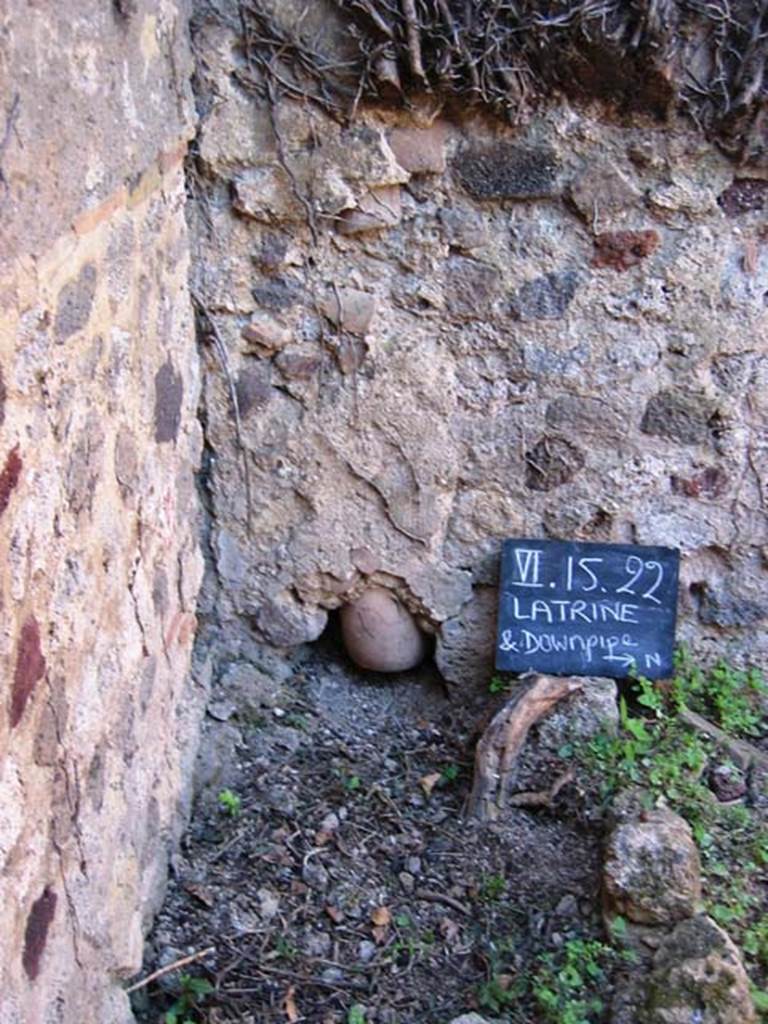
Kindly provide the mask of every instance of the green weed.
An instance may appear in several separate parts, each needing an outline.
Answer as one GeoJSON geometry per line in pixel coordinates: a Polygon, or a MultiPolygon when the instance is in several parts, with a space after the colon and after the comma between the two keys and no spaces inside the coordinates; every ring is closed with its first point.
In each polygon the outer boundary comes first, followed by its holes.
{"type": "Polygon", "coordinates": [[[632,697],[620,699],[618,731],[602,733],[585,742],[573,741],[574,754],[592,774],[606,802],[621,789],[633,784],[647,793],[650,806],[661,802],[682,815],[690,824],[701,855],[705,908],[740,944],[749,958],[768,967],[768,919],[759,916],[760,900],[756,883],[768,864],[768,830],[746,805],[721,805],[705,781],[713,763],[723,764],[724,756],[713,739],[694,730],[679,716],[682,709],[694,710],[733,737],[759,735],[761,726],[758,700],[768,692],[760,674],[753,670],[739,671],[721,662],[709,670],[702,669],[684,649],[676,655],[676,673],[670,685],[661,687],[642,677],[634,679],[632,697]]]}
{"type": "Polygon", "coordinates": [[[309,718],[305,715],[298,713],[289,712],[282,718],[282,724],[287,727],[293,728],[299,731],[305,732],[309,732],[310,723],[309,718]]]}
{"type": "Polygon", "coordinates": [[[600,780],[600,789],[606,799],[628,784],[642,786],[655,798],[661,797],[683,812],[712,797],[700,778],[711,748],[710,740],[692,732],[646,692],[646,700],[654,702],[652,719],[630,715],[626,700],[621,697],[619,729],[617,734],[601,733],[582,745],[576,744],[576,755],[594,769],[600,780]]]}
{"type": "Polygon", "coordinates": [[[283,936],[278,936],[275,941],[274,950],[274,957],[280,960],[284,960],[290,963],[296,960],[299,955],[299,951],[295,945],[283,936]]]}
{"type": "Polygon", "coordinates": [[[531,986],[533,997],[547,1024],[590,1024],[600,1016],[604,1009],[604,1003],[600,993],[605,990],[610,970],[622,955],[598,940],[572,939],[565,943],[564,949],[557,954],[546,954],[541,957],[539,967],[532,979],[531,986]]]}
{"type": "Polygon", "coordinates": [[[397,937],[387,951],[396,965],[403,966],[422,959],[432,952],[436,942],[435,933],[430,929],[419,932],[413,920],[405,913],[397,913],[394,918],[394,923],[397,929],[397,937]]]}
{"type": "Polygon", "coordinates": [[[344,787],[348,792],[353,793],[360,789],[362,785],[362,780],[358,775],[352,774],[347,777],[344,782],[344,787]]]}
{"type": "Polygon", "coordinates": [[[768,991],[760,990],[753,986],[751,992],[756,1010],[761,1015],[760,1020],[768,1019],[768,991]]]}
{"type": "Polygon", "coordinates": [[[504,693],[509,687],[509,682],[501,677],[499,676],[493,676],[490,681],[488,688],[490,693],[495,695],[497,694],[504,693]]]}
{"type": "Polygon", "coordinates": [[[164,1015],[163,1020],[164,1024],[195,1024],[188,1014],[194,1013],[199,1004],[206,996],[214,991],[213,985],[206,979],[197,977],[187,974],[181,974],[179,980],[181,991],[171,1008],[164,1015]]]}
{"type": "Polygon", "coordinates": [[[506,881],[503,875],[500,874],[482,875],[478,891],[478,897],[481,902],[486,903],[491,903],[499,901],[504,895],[506,888],[506,881]]]}
{"type": "Polygon", "coordinates": [[[759,735],[762,721],[759,705],[759,699],[768,695],[768,686],[757,669],[738,670],[723,661],[718,662],[708,671],[696,665],[688,651],[682,648],[677,651],[675,661],[676,673],[672,683],[672,697],[679,707],[687,707],[704,715],[732,736],[748,737],[759,735]]]}
{"type": "Polygon", "coordinates": [[[500,954],[511,951],[511,945],[506,943],[492,949],[490,956],[489,977],[476,991],[476,1004],[481,1008],[498,1015],[523,1000],[535,1006],[535,1018],[539,1024],[593,1024],[602,1017],[605,1006],[603,996],[609,985],[611,972],[620,962],[626,962],[629,955],[597,940],[573,937],[558,951],[541,954],[530,971],[516,976],[505,968],[505,958],[500,954]]]}
{"type": "Polygon", "coordinates": [[[493,975],[488,981],[481,983],[477,991],[477,1001],[480,1008],[495,1013],[500,1013],[506,1008],[512,1006],[520,997],[520,990],[510,983],[508,976],[502,975],[493,975]]]}
{"type": "Polygon", "coordinates": [[[232,818],[238,818],[241,812],[242,802],[240,796],[233,792],[231,789],[225,788],[218,793],[218,802],[223,811],[232,818]]]}

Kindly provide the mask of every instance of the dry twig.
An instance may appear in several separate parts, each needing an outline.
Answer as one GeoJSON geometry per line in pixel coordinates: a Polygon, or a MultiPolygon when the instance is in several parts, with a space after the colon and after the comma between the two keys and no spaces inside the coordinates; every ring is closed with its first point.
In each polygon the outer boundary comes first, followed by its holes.
{"type": "Polygon", "coordinates": [[[145,978],[127,988],[125,991],[129,994],[145,987],[154,981],[174,971],[178,970],[202,959],[214,953],[216,947],[209,947],[181,958],[153,972],[145,978]]]}
{"type": "Polygon", "coordinates": [[[550,788],[546,790],[534,791],[524,791],[510,795],[508,801],[510,805],[518,807],[551,807],[559,792],[575,778],[575,774],[572,768],[568,768],[558,776],[550,788]]]}
{"type": "Polygon", "coordinates": [[[680,719],[691,728],[710,737],[725,749],[736,765],[745,770],[753,765],[757,765],[768,770],[768,755],[746,740],[736,738],[730,735],[716,725],[697,713],[687,708],[682,708],[679,713],[680,719]]]}
{"type": "Polygon", "coordinates": [[[414,894],[415,898],[427,902],[439,903],[447,906],[459,913],[465,916],[470,916],[470,910],[458,900],[445,893],[435,892],[423,889],[417,889],[414,894]]]}

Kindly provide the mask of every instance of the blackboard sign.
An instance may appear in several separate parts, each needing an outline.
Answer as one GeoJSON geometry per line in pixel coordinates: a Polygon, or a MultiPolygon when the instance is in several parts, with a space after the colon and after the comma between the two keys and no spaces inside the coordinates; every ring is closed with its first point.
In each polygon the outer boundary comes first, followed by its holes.
{"type": "Polygon", "coordinates": [[[497,669],[515,672],[537,671],[550,674],[625,677],[633,670],[651,679],[671,676],[676,614],[679,552],[672,548],[520,539],[503,543],[496,662],[497,669]]]}

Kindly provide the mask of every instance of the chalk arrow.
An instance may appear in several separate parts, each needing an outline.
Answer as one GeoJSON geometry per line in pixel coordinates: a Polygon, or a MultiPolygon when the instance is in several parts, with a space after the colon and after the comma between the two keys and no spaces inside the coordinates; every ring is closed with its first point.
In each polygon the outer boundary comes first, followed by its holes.
{"type": "Polygon", "coordinates": [[[636,662],[635,658],[627,654],[608,654],[603,656],[602,660],[613,662],[618,662],[627,668],[634,667],[636,662]]]}

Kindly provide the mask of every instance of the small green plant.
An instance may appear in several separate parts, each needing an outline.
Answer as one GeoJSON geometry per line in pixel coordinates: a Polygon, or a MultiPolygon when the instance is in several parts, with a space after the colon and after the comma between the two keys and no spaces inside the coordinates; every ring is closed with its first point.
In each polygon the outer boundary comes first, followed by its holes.
{"type": "Polygon", "coordinates": [[[478,893],[479,899],[485,903],[491,903],[496,902],[502,898],[506,889],[506,881],[503,875],[500,874],[482,875],[478,893]]]}
{"type": "Polygon", "coordinates": [[[238,714],[238,720],[244,728],[251,730],[261,730],[268,726],[269,720],[266,715],[252,710],[248,711],[240,711],[238,714]]]}
{"type": "Polygon", "coordinates": [[[598,940],[583,938],[572,938],[556,951],[540,954],[529,972],[518,974],[508,965],[508,955],[515,948],[512,940],[490,945],[489,954],[488,979],[477,988],[476,998],[479,1008],[500,1014],[523,1001],[534,1004],[535,1012],[528,1019],[535,1019],[538,1024],[597,1024],[604,1011],[603,994],[609,985],[611,970],[630,958],[630,954],[620,952],[598,940]]]}
{"type": "Polygon", "coordinates": [[[441,771],[440,782],[444,785],[449,784],[457,780],[461,770],[457,764],[449,764],[441,771]]]}
{"type": "Polygon", "coordinates": [[[217,798],[220,806],[225,813],[232,818],[236,818],[240,815],[242,802],[240,797],[230,789],[226,788],[220,791],[217,798]]]}
{"type": "Polygon", "coordinates": [[[348,792],[353,793],[360,789],[362,785],[362,780],[358,775],[352,774],[347,777],[344,782],[344,787],[348,792]]]}
{"type": "Polygon", "coordinates": [[[760,990],[753,986],[751,989],[752,998],[756,1009],[761,1016],[760,1019],[768,1019],[768,991],[760,990]]]}
{"type": "Polygon", "coordinates": [[[480,1008],[496,1014],[515,1004],[519,998],[520,994],[519,988],[511,984],[509,976],[494,973],[486,982],[481,983],[477,991],[477,1001],[480,1008]]]}
{"type": "Polygon", "coordinates": [[[680,712],[694,711],[732,738],[761,736],[767,729],[760,712],[760,702],[768,692],[760,674],[754,670],[737,670],[721,662],[708,670],[701,668],[684,649],[676,655],[676,673],[670,684],[658,685],[638,676],[633,682],[633,692],[620,700],[618,730],[598,734],[586,742],[573,738],[573,756],[580,759],[607,800],[627,785],[636,785],[646,794],[649,805],[666,804],[689,821],[701,855],[705,909],[741,946],[752,965],[768,969],[768,918],[762,914],[761,880],[768,862],[768,828],[760,822],[758,814],[743,804],[725,805],[719,802],[707,783],[713,768],[729,764],[730,747],[691,725],[691,717],[680,712]]]}
{"type": "Polygon", "coordinates": [[[509,683],[500,676],[493,676],[490,681],[488,688],[490,693],[496,695],[504,692],[508,689],[509,683]]]}
{"type": "Polygon", "coordinates": [[[276,959],[284,960],[290,962],[295,961],[300,952],[294,944],[283,936],[278,936],[275,941],[273,956],[276,959]]]}
{"type": "Polygon", "coordinates": [[[768,695],[768,686],[757,669],[738,670],[721,660],[708,671],[695,664],[689,652],[682,647],[675,655],[676,674],[672,684],[672,694],[679,707],[687,707],[704,715],[732,736],[754,736],[760,734],[764,719],[760,712],[759,699],[768,695]]]}
{"type": "Polygon", "coordinates": [[[598,940],[572,939],[565,943],[564,949],[556,954],[544,954],[540,959],[540,965],[531,982],[532,995],[547,1024],[591,1024],[603,1013],[604,1005],[600,992],[605,988],[609,970],[622,955],[598,940]]]}
{"type": "Polygon", "coordinates": [[[650,794],[652,799],[662,798],[686,816],[695,829],[700,812],[711,800],[711,794],[700,779],[712,746],[709,739],[691,731],[678,716],[677,698],[669,698],[648,680],[637,678],[635,697],[637,704],[649,711],[650,716],[631,714],[627,699],[622,696],[619,703],[619,728],[617,733],[600,733],[585,744],[575,744],[575,754],[596,770],[604,797],[609,798],[619,789],[629,784],[643,786],[650,794]]]}
{"type": "Polygon", "coordinates": [[[522,977],[515,977],[508,965],[515,946],[514,937],[508,937],[490,939],[487,950],[488,964],[488,978],[477,988],[476,997],[479,1007],[497,1014],[514,1004],[526,992],[526,980],[522,977]]]}
{"type": "Polygon", "coordinates": [[[394,918],[394,923],[397,929],[397,937],[388,950],[397,965],[403,966],[421,959],[429,954],[435,945],[436,939],[435,933],[430,929],[419,932],[413,920],[406,913],[397,913],[394,918]]]}
{"type": "Polygon", "coordinates": [[[610,921],[608,925],[608,930],[613,941],[619,944],[623,942],[628,931],[628,925],[626,919],[620,915],[615,915],[610,921]]]}
{"type": "Polygon", "coordinates": [[[641,676],[636,676],[636,682],[638,690],[636,699],[638,704],[651,710],[656,718],[663,718],[666,710],[666,702],[663,694],[654,684],[651,680],[641,676]]]}
{"type": "Polygon", "coordinates": [[[206,996],[214,991],[213,985],[206,979],[197,977],[187,974],[181,974],[179,980],[181,992],[172,1006],[164,1015],[163,1024],[194,1024],[193,1020],[187,1015],[194,1013],[199,1004],[206,996]]]}
{"type": "Polygon", "coordinates": [[[365,1024],[365,1008],[358,1004],[354,1004],[349,1010],[347,1016],[347,1024],[365,1024]]]}
{"type": "Polygon", "coordinates": [[[306,732],[309,730],[309,720],[306,715],[290,712],[284,716],[282,722],[285,726],[293,728],[299,731],[306,732]]]}

